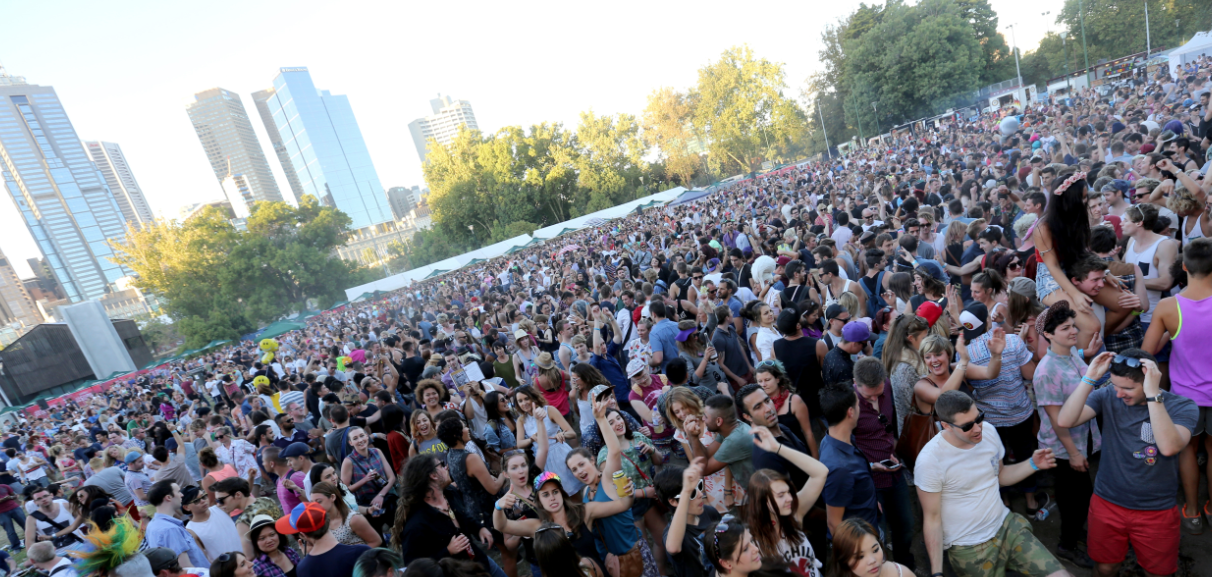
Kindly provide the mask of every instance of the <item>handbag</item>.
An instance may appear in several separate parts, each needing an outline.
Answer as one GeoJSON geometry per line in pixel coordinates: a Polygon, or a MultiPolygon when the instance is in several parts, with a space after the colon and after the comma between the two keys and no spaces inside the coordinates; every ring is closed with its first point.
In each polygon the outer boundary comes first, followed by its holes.
{"type": "Polygon", "coordinates": [[[926,444],[936,435],[938,430],[936,424],[939,420],[933,408],[930,414],[921,414],[917,408],[915,392],[912,397],[912,411],[905,419],[901,435],[896,444],[895,452],[911,471],[913,469],[916,459],[926,444]]]}

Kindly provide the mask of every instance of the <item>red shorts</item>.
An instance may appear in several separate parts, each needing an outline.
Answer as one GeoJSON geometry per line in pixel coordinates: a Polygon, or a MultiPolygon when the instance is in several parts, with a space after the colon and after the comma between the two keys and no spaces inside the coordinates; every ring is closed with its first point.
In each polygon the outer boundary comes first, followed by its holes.
{"type": "Polygon", "coordinates": [[[1094,494],[1091,500],[1088,522],[1087,553],[1096,563],[1115,564],[1124,561],[1129,543],[1133,547],[1139,564],[1146,571],[1155,575],[1170,575],[1177,572],[1180,535],[1180,514],[1177,505],[1171,509],[1156,511],[1134,510],[1115,505],[1094,494]]]}

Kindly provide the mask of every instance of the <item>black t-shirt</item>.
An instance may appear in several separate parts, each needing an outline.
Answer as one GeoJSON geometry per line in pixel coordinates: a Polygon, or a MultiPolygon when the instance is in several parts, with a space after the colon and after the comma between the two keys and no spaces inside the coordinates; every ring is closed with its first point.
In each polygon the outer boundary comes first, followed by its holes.
{"type": "MultiPolygon", "coordinates": [[[[716,575],[715,567],[706,557],[702,534],[720,521],[721,515],[712,507],[707,505],[698,517],[697,523],[692,525],[688,523],[682,539],[682,544],[680,552],[676,554],[666,553],[668,564],[672,570],[674,577],[712,577],[716,575]]],[[[667,541],[669,526],[661,537],[663,543],[667,541]]]]}
{"type": "Polygon", "coordinates": [[[409,381],[414,387],[419,381],[422,373],[425,367],[425,360],[418,354],[411,357],[407,357],[403,360],[402,364],[404,368],[404,374],[409,381]]]}
{"type": "Polygon", "coordinates": [[[853,383],[853,374],[854,362],[851,358],[849,353],[835,346],[825,355],[823,370],[823,382],[827,385],[831,383],[853,383]]]}
{"type": "MultiPolygon", "coordinates": [[[[797,492],[807,481],[809,477],[805,472],[776,453],[768,452],[755,445],[753,449],[752,460],[754,469],[771,469],[782,473],[791,479],[791,490],[797,492]]],[[[779,424],[781,435],[775,439],[787,447],[809,455],[811,454],[797,436],[785,425],[779,424]]]]}
{"type": "Polygon", "coordinates": [[[304,557],[297,566],[297,577],[351,577],[358,558],[365,552],[370,550],[370,546],[362,545],[350,545],[338,544],[331,551],[318,555],[310,554],[304,557]]]}

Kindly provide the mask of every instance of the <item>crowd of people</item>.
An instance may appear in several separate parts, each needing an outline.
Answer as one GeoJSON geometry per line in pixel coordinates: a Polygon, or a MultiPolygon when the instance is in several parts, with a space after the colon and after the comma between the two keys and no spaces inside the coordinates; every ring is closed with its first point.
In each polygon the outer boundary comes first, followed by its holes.
{"type": "Polygon", "coordinates": [[[814,161],[733,183],[693,203],[646,211],[311,318],[307,328],[264,341],[246,341],[150,373],[79,404],[57,404],[5,428],[0,518],[11,547],[0,558],[0,573],[20,570],[9,555],[28,547],[25,564],[52,577],[100,574],[234,577],[380,577],[402,569],[407,577],[516,577],[521,574],[602,577],[1002,575],[1065,575],[1075,568],[1114,576],[1128,557],[1149,576],[1177,573],[1181,532],[1202,535],[1212,513],[1199,488],[1212,439],[1212,368],[1198,351],[1212,336],[1212,225],[1209,221],[1209,60],[1202,59],[1174,76],[1137,71],[1116,85],[894,133],[841,159],[814,161]],[[1033,523],[1059,517],[1059,543],[1048,547],[1034,535],[1033,523]]]}

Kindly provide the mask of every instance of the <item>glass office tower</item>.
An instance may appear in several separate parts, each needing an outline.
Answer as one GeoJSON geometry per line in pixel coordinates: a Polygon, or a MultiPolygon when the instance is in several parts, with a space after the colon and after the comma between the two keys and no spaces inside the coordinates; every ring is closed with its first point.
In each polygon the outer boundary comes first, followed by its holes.
{"type": "Polygon", "coordinates": [[[77,302],[105,296],[110,285],[132,272],[107,260],[113,254],[105,240],[125,238],[125,218],[103,176],[87,154],[53,88],[26,84],[22,77],[5,76],[0,72],[0,172],[6,189],[70,301],[77,302]]]}
{"type": "Polygon", "coordinates": [[[306,67],[282,68],[273,81],[273,93],[264,100],[274,124],[266,129],[278,131],[289,160],[303,193],[312,195],[325,204],[340,209],[352,219],[352,228],[359,229],[393,220],[385,192],[380,182],[347,97],[316,89],[306,67]]]}

